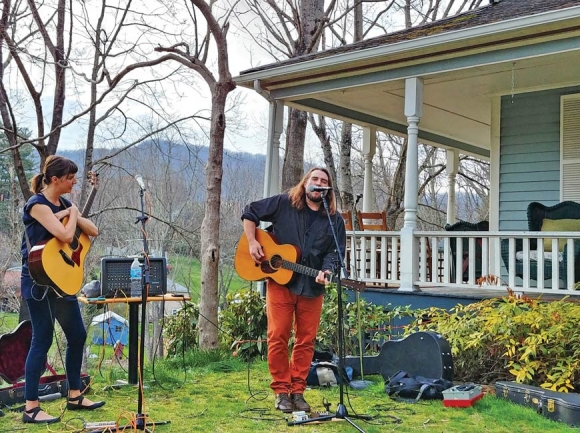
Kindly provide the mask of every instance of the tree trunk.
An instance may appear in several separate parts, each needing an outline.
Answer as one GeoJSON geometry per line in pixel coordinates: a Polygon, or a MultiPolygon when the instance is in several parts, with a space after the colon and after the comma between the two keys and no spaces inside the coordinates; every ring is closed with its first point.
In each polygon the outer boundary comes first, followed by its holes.
{"type": "Polygon", "coordinates": [[[407,155],[407,140],[405,139],[401,145],[400,155],[397,166],[393,175],[391,193],[389,194],[385,208],[386,209],[387,225],[391,230],[396,230],[396,221],[399,216],[404,210],[405,175],[407,155]]]}
{"type": "Polygon", "coordinates": [[[206,186],[207,190],[205,214],[201,228],[201,300],[199,306],[199,344],[202,349],[216,349],[219,345],[217,321],[218,311],[218,269],[220,255],[219,240],[219,230],[223,165],[223,149],[226,124],[225,111],[226,99],[233,83],[217,83],[212,94],[212,110],[210,136],[210,143],[206,173],[206,186]]]}
{"type": "MultiPolygon", "coordinates": [[[[338,178],[331,146],[330,139],[327,129],[325,116],[318,116],[319,120],[319,124],[316,124],[314,117],[310,112],[308,115],[309,122],[320,142],[325,165],[329,172],[331,177],[336,182],[335,186],[338,187],[338,178]]],[[[337,194],[336,196],[337,200],[337,205],[339,209],[343,208],[341,204],[341,196],[337,194]]]]}
{"type": "MultiPolygon", "coordinates": [[[[286,133],[286,144],[285,155],[282,173],[282,189],[284,192],[299,182],[304,172],[304,145],[307,122],[307,113],[289,108],[289,126],[286,133]]],[[[323,19],[324,11],[324,0],[302,0],[299,4],[299,34],[298,38],[295,42],[295,48],[294,57],[299,56],[316,51],[320,40],[321,28],[325,23],[323,19]]]]}
{"type": "Polygon", "coordinates": [[[344,122],[342,128],[340,146],[339,166],[340,192],[342,211],[352,210],[354,206],[353,192],[351,174],[351,160],[352,138],[352,124],[344,122]]]}
{"type": "Polygon", "coordinates": [[[304,172],[304,154],[307,114],[306,112],[289,108],[289,123],[286,135],[286,144],[285,155],[282,174],[282,191],[286,191],[299,182],[304,172]]]}

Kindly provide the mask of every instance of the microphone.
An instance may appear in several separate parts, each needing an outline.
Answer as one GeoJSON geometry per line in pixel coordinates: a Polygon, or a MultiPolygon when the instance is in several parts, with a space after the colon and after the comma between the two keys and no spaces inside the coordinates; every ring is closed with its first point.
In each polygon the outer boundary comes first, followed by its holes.
{"type": "Polygon", "coordinates": [[[143,179],[141,175],[137,175],[136,174],[135,179],[139,185],[142,190],[145,190],[145,185],[143,179]]]}
{"type": "Polygon", "coordinates": [[[312,185],[308,187],[308,191],[311,192],[325,192],[333,189],[334,188],[330,187],[317,186],[312,185]]]}
{"type": "Polygon", "coordinates": [[[60,392],[56,392],[58,393],[55,393],[39,396],[38,399],[40,402],[47,402],[52,401],[57,399],[62,398],[62,396],[60,392]]]}

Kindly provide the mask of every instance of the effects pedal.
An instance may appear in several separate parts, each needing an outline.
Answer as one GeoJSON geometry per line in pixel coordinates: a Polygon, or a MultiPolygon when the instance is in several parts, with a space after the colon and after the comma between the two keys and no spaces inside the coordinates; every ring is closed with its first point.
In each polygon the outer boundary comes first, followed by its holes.
{"type": "Polygon", "coordinates": [[[292,412],[292,421],[297,422],[304,421],[308,419],[308,416],[305,411],[296,411],[292,412]]]}
{"type": "Polygon", "coordinates": [[[112,428],[116,429],[117,425],[116,421],[103,421],[101,422],[85,422],[83,426],[85,430],[100,430],[109,428],[113,429],[112,428]]]}

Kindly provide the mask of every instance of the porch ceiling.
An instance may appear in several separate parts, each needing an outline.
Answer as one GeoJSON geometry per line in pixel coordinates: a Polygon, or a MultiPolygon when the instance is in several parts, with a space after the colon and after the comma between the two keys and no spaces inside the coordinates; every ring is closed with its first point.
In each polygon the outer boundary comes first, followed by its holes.
{"type": "MultiPolygon", "coordinates": [[[[442,147],[463,147],[463,151],[481,156],[488,156],[490,151],[492,102],[494,96],[499,96],[578,84],[577,71],[580,71],[580,54],[567,52],[552,55],[505,62],[471,68],[422,75],[424,82],[424,109],[420,124],[420,130],[438,135],[430,140],[426,134],[421,141],[432,142],[442,147]]],[[[407,122],[404,113],[404,77],[394,80],[294,95],[283,100],[286,105],[362,125],[377,126],[379,129],[404,135],[407,122]]]]}
{"type": "Polygon", "coordinates": [[[375,45],[367,49],[347,46],[336,49],[331,53],[314,54],[243,72],[235,79],[239,85],[252,88],[257,84],[274,99],[281,101],[286,105],[364,126],[375,126],[380,130],[406,135],[407,121],[404,114],[404,86],[406,77],[421,77],[424,83],[423,108],[419,136],[421,141],[483,157],[489,157],[492,136],[491,123],[494,101],[501,96],[580,84],[580,23],[579,6],[567,9],[551,11],[540,15],[519,18],[467,29],[375,45]]]}

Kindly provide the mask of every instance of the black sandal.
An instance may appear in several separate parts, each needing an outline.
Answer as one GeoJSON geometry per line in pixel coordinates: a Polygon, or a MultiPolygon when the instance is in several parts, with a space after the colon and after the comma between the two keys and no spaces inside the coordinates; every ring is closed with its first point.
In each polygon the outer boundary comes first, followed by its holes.
{"type": "Polygon", "coordinates": [[[69,397],[67,403],[67,410],[92,410],[96,409],[105,405],[105,402],[103,401],[96,402],[88,406],[83,406],[82,401],[84,400],[84,396],[82,394],[78,396],[73,398],[69,397]]]}
{"type": "Polygon", "coordinates": [[[28,411],[24,410],[23,415],[22,421],[25,423],[48,424],[55,423],[60,421],[60,417],[52,418],[44,420],[37,420],[36,418],[39,412],[43,410],[38,406],[28,411]]]}

